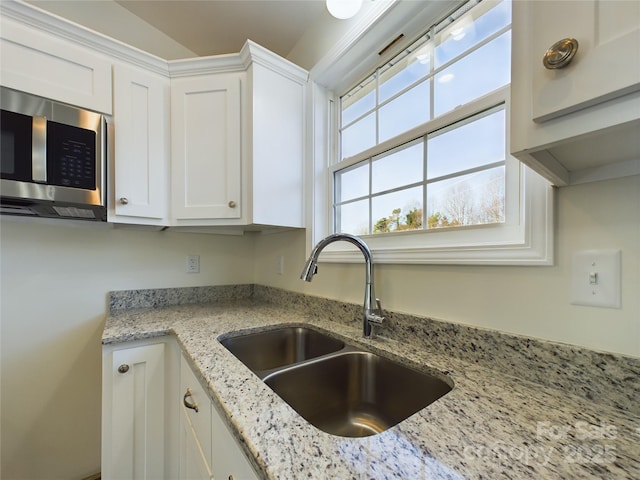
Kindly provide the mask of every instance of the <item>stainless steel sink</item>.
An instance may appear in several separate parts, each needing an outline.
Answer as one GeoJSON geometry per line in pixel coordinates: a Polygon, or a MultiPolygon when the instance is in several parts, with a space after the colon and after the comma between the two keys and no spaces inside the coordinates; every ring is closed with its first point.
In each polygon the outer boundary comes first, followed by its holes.
{"type": "Polygon", "coordinates": [[[283,327],[278,329],[226,338],[219,341],[232,353],[263,380],[270,388],[311,424],[328,433],[346,437],[363,437],[383,432],[417,412],[451,391],[452,385],[443,377],[417,370],[306,327],[283,327]]]}
{"type": "Polygon", "coordinates": [[[375,354],[363,351],[349,351],[306,364],[285,369],[267,376],[264,381],[269,386],[304,418],[319,429],[332,434],[348,437],[362,437],[380,433],[397,424],[435,401],[450,391],[452,387],[441,379],[407,367],[375,354]]]}
{"type": "Polygon", "coordinates": [[[283,327],[276,329],[227,338],[220,341],[223,345],[250,369],[260,376],[263,372],[300,362],[340,350],[345,346],[342,341],[305,327],[283,327]]]}

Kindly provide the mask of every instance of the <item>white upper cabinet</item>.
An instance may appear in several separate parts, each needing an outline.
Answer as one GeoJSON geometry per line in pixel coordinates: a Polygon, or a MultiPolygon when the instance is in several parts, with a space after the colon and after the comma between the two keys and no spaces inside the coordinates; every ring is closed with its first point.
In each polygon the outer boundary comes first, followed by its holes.
{"type": "Polygon", "coordinates": [[[249,202],[252,209],[252,223],[290,227],[303,227],[303,174],[305,125],[304,108],[305,84],[304,71],[294,72],[303,76],[286,75],[285,70],[278,70],[265,64],[254,62],[248,73],[250,95],[248,101],[247,126],[250,130],[246,150],[250,156],[248,169],[250,176],[253,180],[252,197],[249,202]]]}
{"type": "Polygon", "coordinates": [[[169,189],[169,151],[170,147],[169,112],[169,78],[143,69],[123,64],[115,64],[113,77],[114,97],[113,127],[109,129],[111,144],[108,210],[108,220],[112,222],[160,225],[168,225],[169,189]]]}
{"type": "Polygon", "coordinates": [[[108,183],[108,221],[116,223],[177,227],[214,227],[213,232],[238,233],[248,229],[304,227],[303,175],[306,131],[305,108],[308,72],[249,40],[238,54],[167,61],[132,48],[23,3],[1,2],[1,85],[107,114],[109,150],[108,183]]]}
{"type": "Polygon", "coordinates": [[[305,94],[307,72],[252,42],[247,42],[240,54],[170,62],[171,82],[172,184],[172,224],[176,226],[224,226],[239,227],[250,226],[303,227],[303,176],[305,121],[305,94]]]}
{"type": "Polygon", "coordinates": [[[517,157],[557,185],[563,185],[632,174],[640,173],[640,140],[637,134],[640,123],[640,2],[604,0],[542,2],[532,1],[513,2],[513,35],[511,129],[511,151],[517,157]],[[578,48],[571,62],[562,69],[546,69],[541,59],[552,45],[566,38],[574,38],[578,43],[578,48]]]}
{"type": "Polygon", "coordinates": [[[175,223],[183,225],[209,219],[238,219],[241,215],[241,131],[240,92],[241,76],[238,72],[177,78],[172,80],[171,89],[172,176],[172,216],[175,223]]]}
{"type": "Polygon", "coordinates": [[[88,48],[39,28],[16,21],[12,18],[12,4],[6,4],[0,16],[0,59],[1,71],[0,80],[3,86],[103,113],[110,114],[112,110],[111,73],[111,64],[107,59],[88,48]]]}

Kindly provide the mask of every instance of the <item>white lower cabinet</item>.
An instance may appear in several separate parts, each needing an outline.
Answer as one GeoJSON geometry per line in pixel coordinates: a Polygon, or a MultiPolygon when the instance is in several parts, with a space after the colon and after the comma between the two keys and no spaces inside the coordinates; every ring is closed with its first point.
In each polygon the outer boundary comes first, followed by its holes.
{"type": "Polygon", "coordinates": [[[204,389],[193,373],[185,358],[181,355],[180,374],[180,400],[181,404],[180,411],[181,436],[180,453],[180,479],[210,479],[212,475],[211,466],[212,437],[211,414],[211,403],[204,389]]]}
{"type": "Polygon", "coordinates": [[[207,392],[180,351],[175,338],[167,336],[157,338],[103,346],[102,397],[102,478],[106,480],[124,479],[139,480],[181,479],[186,480],[258,480],[258,476],[220,414],[214,406],[207,392]]]}
{"type": "Polygon", "coordinates": [[[175,340],[165,336],[164,338],[104,346],[102,381],[103,388],[102,423],[102,479],[120,479],[153,480],[176,477],[177,471],[176,456],[171,453],[177,448],[177,418],[172,412],[177,404],[169,393],[176,390],[178,351],[175,340]]]}
{"type": "Polygon", "coordinates": [[[225,423],[222,417],[212,405],[212,431],[213,435],[212,442],[212,471],[214,480],[258,480],[258,477],[241,449],[237,444],[235,439],[225,423]]]}
{"type": "Polygon", "coordinates": [[[180,445],[180,479],[198,480],[203,479],[226,480],[257,480],[258,477],[223,420],[183,356],[181,360],[180,375],[181,426],[180,445]]]}
{"type": "Polygon", "coordinates": [[[210,466],[206,459],[196,433],[186,415],[181,415],[180,422],[180,445],[179,464],[180,478],[192,480],[208,480],[212,478],[210,466]]]}

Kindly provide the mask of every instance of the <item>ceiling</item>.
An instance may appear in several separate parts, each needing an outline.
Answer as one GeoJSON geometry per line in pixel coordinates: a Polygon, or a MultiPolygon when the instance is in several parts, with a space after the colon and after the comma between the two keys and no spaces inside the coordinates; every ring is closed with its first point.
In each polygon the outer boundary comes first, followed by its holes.
{"type": "Polygon", "coordinates": [[[238,52],[248,38],[284,57],[288,54],[307,29],[323,14],[327,14],[324,0],[149,0],[115,0],[118,4],[199,55],[208,55],[238,52]]]}
{"type": "MultiPolygon", "coordinates": [[[[239,52],[248,38],[285,58],[307,30],[316,22],[332,18],[326,9],[325,0],[81,0],[27,0],[28,2],[53,13],[117,39],[151,52],[155,49],[145,45],[136,45],[136,37],[150,33],[152,29],[131,22],[131,18],[138,18],[160,31],[190,51],[200,56],[234,53],[239,52]]],[[[163,46],[158,46],[156,50],[162,50],[163,46]]]]}

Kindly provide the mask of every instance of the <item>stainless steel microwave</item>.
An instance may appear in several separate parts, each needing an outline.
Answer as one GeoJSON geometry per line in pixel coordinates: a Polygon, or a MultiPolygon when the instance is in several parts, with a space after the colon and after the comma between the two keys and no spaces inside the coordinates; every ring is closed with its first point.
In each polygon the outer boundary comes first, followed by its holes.
{"type": "Polygon", "coordinates": [[[3,87],[0,87],[1,116],[0,121],[0,214],[106,221],[106,125],[104,117],[98,113],[74,107],[3,87]]]}

